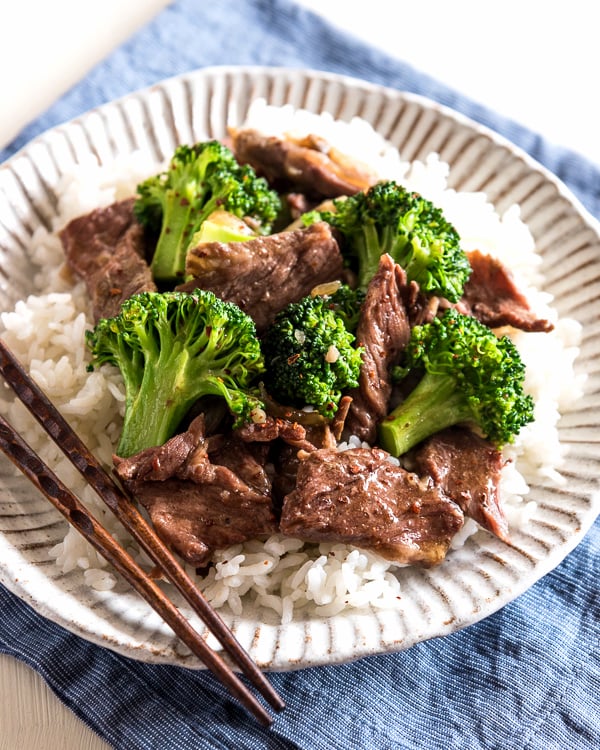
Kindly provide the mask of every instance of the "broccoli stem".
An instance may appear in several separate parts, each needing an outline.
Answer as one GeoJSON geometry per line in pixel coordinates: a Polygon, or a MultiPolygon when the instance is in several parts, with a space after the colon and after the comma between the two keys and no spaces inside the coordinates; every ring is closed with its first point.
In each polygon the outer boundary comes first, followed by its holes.
{"type": "Polygon", "coordinates": [[[192,207],[190,202],[178,192],[171,190],[165,203],[162,227],[151,264],[152,273],[156,280],[169,280],[181,277],[185,262],[186,254],[190,238],[190,227],[192,223],[192,207]]]}
{"type": "Polygon", "coordinates": [[[453,425],[472,419],[473,413],[463,394],[457,386],[456,379],[451,376],[426,372],[420,382],[404,401],[395,408],[379,425],[379,445],[394,456],[400,456],[431,435],[453,425]]]}
{"type": "Polygon", "coordinates": [[[388,251],[388,247],[382,247],[385,243],[381,241],[379,234],[375,225],[371,223],[365,222],[363,226],[363,234],[357,242],[357,252],[361,260],[359,270],[358,287],[366,289],[371,279],[377,271],[382,254],[388,251]]]}
{"type": "Polygon", "coordinates": [[[128,403],[117,453],[122,457],[127,457],[145,448],[163,445],[175,432],[191,405],[190,400],[179,393],[182,389],[177,384],[186,382],[186,368],[191,356],[184,350],[174,352],[172,348],[162,349],[155,363],[145,365],[142,380],[134,398],[128,403]],[[148,399],[152,399],[153,409],[147,409],[148,399]]]}
{"type": "Polygon", "coordinates": [[[428,266],[431,262],[431,254],[429,250],[423,247],[415,237],[409,242],[405,242],[401,249],[402,255],[399,255],[400,263],[406,271],[407,277],[412,279],[419,278],[426,271],[428,266]]]}

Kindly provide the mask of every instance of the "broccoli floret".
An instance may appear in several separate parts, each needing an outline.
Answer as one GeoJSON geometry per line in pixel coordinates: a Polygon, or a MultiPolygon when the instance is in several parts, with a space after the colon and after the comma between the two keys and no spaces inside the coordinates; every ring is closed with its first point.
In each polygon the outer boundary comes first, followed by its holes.
{"type": "Polygon", "coordinates": [[[523,391],[525,366],[513,342],[506,336],[500,338],[489,328],[473,317],[460,314],[451,309],[430,323],[414,327],[405,354],[401,375],[417,372],[419,379],[417,385],[408,395],[379,425],[379,444],[394,456],[400,456],[429,436],[448,427],[462,423],[476,425],[488,439],[499,447],[512,442],[522,427],[533,420],[533,399],[523,391]]]}
{"type": "Polygon", "coordinates": [[[262,343],[266,366],[264,381],[268,392],[282,403],[300,407],[311,406],[329,419],[335,415],[343,392],[358,385],[358,378],[362,357],[362,348],[355,345],[355,333],[360,308],[364,295],[362,291],[355,291],[343,284],[331,294],[316,294],[307,296],[280,311],[264,337],[262,343]]]}
{"type": "Polygon", "coordinates": [[[416,281],[424,292],[441,296],[453,302],[459,301],[471,270],[467,255],[462,249],[457,231],[444,217],[442,211],[417,193],[410,192],[394,181],[384,181],[354,195],[334,200],[334,211],[313,211],[305,215],[305,222],[310,223],[320,219],[328,222],[340,232],[343,238],[343,250],[355,267],[360,287],[365,288],[377,270],[381,254],[388,253],[405,270],[409,281],[416,281]]]}
{"type": "Polygon", "coordinates": [[[281,202],[277,193],[270,189],[266,180],[257,176],[252,167],[239,164],[230,150],[218,141],[213,140],[190,145],[181,145],[175,150],[167,170],[145,180],[137,186],[137,197],[134,206],[135,214],[140,223],[159,234],[150,269],[157,282],[170,283],[181,280],[185,271],[185,256],[191,240],[206,218],[217,209],[222,209],[238,217],[250,217],[258,233],[269,233],[272,223],[280,210],[281,202]]]}
{"type": "Polygon", "coordinates": [[[220,300],[212,292],[198,290],[190,294],[179,292],[144,292],[133,296],[124,302],[117,317],[100,319],[92,331],[87,332],[87,344],[92,353],[90,369],[109,363],[118,367],[123,377],[126,397],[124,423],[117,451],[118,455],[126,458],[145,448],[161,445],[174,435],[192,405],[202,396],[213,395],[224,399],[237,424],[250,420],[252,410],[263,405],[253,394],[253,384],[264,368],[260,345],[252,319],[237,306],[220,300]]]}

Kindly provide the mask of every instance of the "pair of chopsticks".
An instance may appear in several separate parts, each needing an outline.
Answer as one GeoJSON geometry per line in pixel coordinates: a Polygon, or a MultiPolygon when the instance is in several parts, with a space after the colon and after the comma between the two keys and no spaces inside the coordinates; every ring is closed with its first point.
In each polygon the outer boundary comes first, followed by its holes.
{"type": "MultiPolygon", "coordinates": [[[[29,376],[5,343],[0,338],[0,373],[21,401],[158,567],[184,597],[249,681],[275,710],[280,711],[286,706],[283,701],[173,555],[138,510],[136,505],[90,452],[43,392],[29,376]]],[[[269,726],[273,720],[271,715],[227,664],[194,629],[157,584],[123,549],[0,414],[0,449],[86,539],[130,584],[154,609],[188,647],[263,726],[269,726]]]]}

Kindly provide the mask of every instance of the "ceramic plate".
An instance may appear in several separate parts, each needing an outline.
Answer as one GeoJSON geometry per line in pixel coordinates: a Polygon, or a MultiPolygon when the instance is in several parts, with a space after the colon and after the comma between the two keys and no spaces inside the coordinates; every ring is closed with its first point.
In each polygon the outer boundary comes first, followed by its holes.
{"type": "MultiPolygon", "coordinates": [[[[38,224],[49,224],[56,207],[55,187],[62,173],[93,153],[102,162],[134,149],[148,149],[158,160],[170,156],[176,144],[225,135],[227,125],[241,124],[251,101],[259,96],[276,105],[288,103],[316,112],[328,111],[341,120],[360,115],[399,148],[405,160],[422,159],[434,151],[451,166],[450,186],[462,190],[483,190],[500,211],[517,202],[544,258],[547,287],[561,316],[577,318],[584,327],[578,369],[588,374],[583,399],[560,422],[560,437],[570,456],[563,472],[568,480],[564,486],[534,485],[530,494],[538,506],[526,530],[515,533],[511,547],[486,534],[477,534],[435,570],[401,569],[403,596],[400,609],[357,612],[328,618],[298,619],[284,626],[262,621],[260,613],[249,609],[240,617],[224,616],[252,657],[265,669],[285,670],[326,663],[337,663],[372,654],[401,650],[425,639],[443,636],[482,619],[514,599],[554,567],[579,543],[599,512],[600,416],[600,244],[598,225],[559,182],[526,155],[490,131],[449,110],[420,97],[329,74],[270,68],[214,68],[186,74],[92,111],[39,137],[0,168],[0,310],[7,310],[29,291],[23,249],[38,224]]],[[[16,478],[5,460],[0,465],[0,581],[41,614],[86,639],[136,659],[196,667],[196,660],[178,646],[168,630],[134,594],[97,594],[86,588],[80,569],[63,576],[49,557],[49,549],[64,536],[64,524],[47,503],[33,492],[27,481],[16,478]]]]}

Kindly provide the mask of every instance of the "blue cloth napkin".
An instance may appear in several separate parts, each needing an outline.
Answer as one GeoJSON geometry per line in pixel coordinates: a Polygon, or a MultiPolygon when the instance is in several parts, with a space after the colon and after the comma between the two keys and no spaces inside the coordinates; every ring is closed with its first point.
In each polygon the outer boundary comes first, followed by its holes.
{"type": "MultiPolygon", "coordinates": [[[[600,747],[600,595],[600,523],[596,522],[580,545],[553,571],[518,599],[484,621],[448,637],[423,643],[398,654],[370,657],[351,664],[271,675],[273,684],[288,704],[269,731],[261,728],[236,705],[210,674],[138,663],[81,640],[43,618],[0,586],[0,650],[24,661],[38,671],[65,704],[113,747],[125,750],[172,749],[366,750],[442,748],[528,750],[589,750],[600,747]]],[[[347,74],[431,97],[502,133],[559,176],[594,214],[600,218],[600,172],[580,156],[554,146],[518,124],[502,118],[411,68],[344,34],[288,0],[221,0],[212,4],[178,0],[95,69],[0,152],[1,162],[38,134],[93,107],[167,77],[211,64],[259,64],[307,67],[347,74]]]]}

